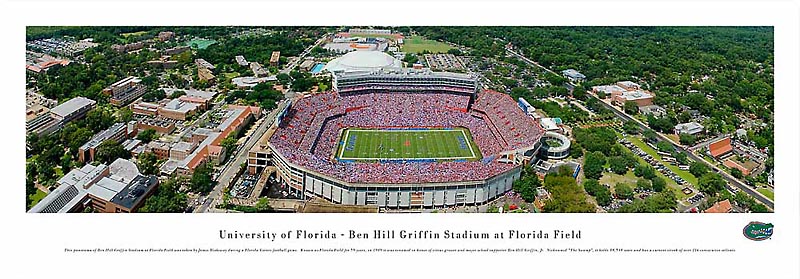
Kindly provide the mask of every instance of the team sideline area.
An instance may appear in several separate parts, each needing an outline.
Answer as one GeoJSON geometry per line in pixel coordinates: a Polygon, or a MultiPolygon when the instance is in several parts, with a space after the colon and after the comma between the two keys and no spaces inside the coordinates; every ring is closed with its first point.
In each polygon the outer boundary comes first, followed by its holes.
{"type": "Polygon", "coordinates": [[[410,160],[480,160],[480,153],[474,144],[468,130],[464,128],[412,128],[390,129],[365,129],[355,128],[344,130],[337,158],[341,160],[371,161],[410,160]]]}

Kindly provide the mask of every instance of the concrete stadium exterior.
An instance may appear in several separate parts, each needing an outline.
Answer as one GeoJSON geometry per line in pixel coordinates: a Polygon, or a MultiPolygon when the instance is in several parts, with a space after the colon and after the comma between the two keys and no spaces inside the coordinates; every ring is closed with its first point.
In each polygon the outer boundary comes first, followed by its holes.
{"type": "Polygon", "coordinates": [[[503,173],[476,181],[458,181],[442,183],[399,184],[349,183],[294,164],[285,158],[278,152],[274,152],[271,159],[277,169],[277,179],[287,183],[290,189],[303,198],[316,196],[337,204],[354,205],[374,205],[384,208],[426,208],[465,205],[477,205],[484,204],[503,194],[511,189],[513,181],[519,179],[521,172],[521,165],[503,173]]]}

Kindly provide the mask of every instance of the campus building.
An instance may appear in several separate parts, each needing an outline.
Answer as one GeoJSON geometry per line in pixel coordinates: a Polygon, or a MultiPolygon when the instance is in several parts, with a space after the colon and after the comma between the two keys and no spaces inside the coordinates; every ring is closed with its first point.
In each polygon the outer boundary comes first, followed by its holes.
{"type": "MultiPolygon", "coordinates": [[[[173,144],[170,148],[160,147],[167,150],[169,160],[160,167],[161,174],[166,175],[171,175],[175,173],[182,176],[190,176],[196,168],[202,164],[207,163],[219,164],[226,157],[225,150],[220,145],[222,141],[229,135],[234,134],[239,134],[245,126],[261,116],[261,110],[259,107],[247,106],[238,106],[230,105],[224,112],[222,119],[216,127],[211,130],[204,128],[196,128],[189,136],[189,142],[180,142],[173,144]]],[[[163,150],[161,156],[164,156],[163,150]]]]}
{"type": "Polygon", "coordinates": [[[88,141],[79,148],[78,155],[78,159],[81,163],[90,162],[94,160],[97,149],[103,142],[111,140],[121,143],[127,139],[135,135],[137,131],[136,126],[136,121],[132,121],[128,123],[116,123],[107,129],[100,132],[95,135],[88,141]]]}
{"type": "Polygon", "coordinates": [[[704,127],[700,124],[696,122],[690,122],[688,123],[682,123],[675,126],[674,131],[675,135],[686,134],[693,135],[701,133],[705,132],[704,131],[704,127]]]}
{"type": "Polygon", "coordinates": [[[280,51],[273,51],[270,58],[270,66],[277,67],[279,63],[280,59],[280,51]]]}
{"type": "Polygon", "coordinates": [[[639,84],[629,81],[620,81],[613,85],[592,86],[592,91],[596,94],[601,92],[610,97],[613,104],[620,106],[624,105],[626,102],[631,101],[635,103],[638,107],[649,106],[653,105],[653,99],[655,95],[651,91],[642,90],[639,84]]]}
{"type": "Polygon", "coordinates": [[[713,157],[717,159],[721,159],[732,153],[733,149],[730,137],[727,137],[720,139],[710,143],[708,147],[709,151],[709,154],[713,157]]]}
{"type": "Polygon", "coordinates": [[[27,133],[33,133],[39,135],[50,134],[60,129],[68,123],[75,120],[82,118],[90,111],[95,108],[96,102],[93,100],[83,97],[76,97],[65,102],[51,109],[48,114],[43,114],[38,116],[31,120],[26,122],[26,129],[27,133]]]}
{"type": "Polygon", "coordinates": [[[562,75],[572,82],[578,83],[582,82],[586,80],[586,76],[574,69],[568,69],[563,71],[562,70],[562,75]]]}
{"type": "Polygon", "coordinates": [[[57,181],[55,189],[27,212],[32,213],[53,213],[82,212],[85,208],[90,207],[96,212],[111,213],[123,213],[134,212],[142,206],[147,198],[154,192],[158,185],[158,179],[154,176],[147,176],[140,173],[136,164],[128,160],[119,158],[109,165],[102,164],[96,165],[87,164],[81,168],[72,170],[63,177],[57,181]]]}
{"type": "Polygon", "coordinates": [[[124,105],[140,97],[146,93],[146,87],[141,83],[141,79],[131,76],[114,83],[102,91],[103,93],[110,96],[110,102],[115,105],[119,106],[124,105]]]}

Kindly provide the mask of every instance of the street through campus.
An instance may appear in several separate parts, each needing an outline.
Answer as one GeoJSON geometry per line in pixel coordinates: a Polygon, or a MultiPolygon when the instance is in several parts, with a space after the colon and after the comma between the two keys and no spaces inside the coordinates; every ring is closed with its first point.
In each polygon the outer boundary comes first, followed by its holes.
{"type": "MultiPolygon", "coordinates": [[[[734,190],[729,186],[732,185],[741,190],[769,208],[770,210],[774,210],[774,202],[765,196],[734,177],[730,174],[720,169],[692,151],[677,143],[658,132],[655,133],[660,140],[666,141],[675,146],[678,150],[686,153],[688,157],[695,161],[702,162],[724,178],[731,185],[726,185],[726,188],[730,191],[734,190]]],[[[600,101],[603,105],[612,110],[615,115],[620,118],[627,121],[632,121],[638,125],[641,129],[650,129],[647,125],[621,111],[616,107],[598,98],[592,93],[587,91],[587,95],[600,101]]],[[[535,66],[554,74],[558,74],[510,49],[506,48],[506,51],[511,54],[527,63],[535,66]]],[[[570,85],[575,86],[575,84],[569,82],[570,85]]]]}
{"type": "Polygon", "coordinates": [[[261,137],[266,131],[270,125],[272,125],[278,112],[280,112],[286,105],[286,101],[279,104],[278,108],[270,112],[268,116],[265,117],[257,128],[249,137],[243,146],[243,147],[238,148],[234,158],[228,161],[217,179],[218,182],[203,204],[197,208],[196,208],[194,212],[208,212],[209,207],[216,206],[220,197],[222,197],[222,191],[228,188],[239,169],[239,168],[246,160],[250,149],[259,141],[261,137]]]}
{"type": "MultiPolygon", "coordinates": [[[[275,110],[271,111],[262,121],[253,133],[249,137],[243,146],[238,148],[235,152],[234,158],[230,159],[216,179],[217,183],[206,199],[205,202],[194,210],[195,213],[204,213],[208,211],[219,203],[219,199],[223,196],[222,193],[232,182],[241,165],[245,163],[250,149],[259,141],[261,137],[266,131],[270,125],[272,125],[278,112],[282,111],[286,105],[286,101],[282,101],[275,110]]],[[[325,34],[312,45],[306,48],[297,59],[288,64],[280,73],[288,73],[292,71],[304,57],[308,55],[312,49],[322,43],[329,34],[325,34]]]]}

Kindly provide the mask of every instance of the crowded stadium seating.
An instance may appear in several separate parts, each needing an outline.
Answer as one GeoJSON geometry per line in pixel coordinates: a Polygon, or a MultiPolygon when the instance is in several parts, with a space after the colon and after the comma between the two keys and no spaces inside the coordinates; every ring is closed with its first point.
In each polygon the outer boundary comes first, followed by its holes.
{"type": "Polygon", "coordinates": [[[396,162],[391,163],[338,161],[334,154],[338,146],[340,132],[346,128],[406,128],[429,127],[464,127],[468,129],[484,158],[494,158],[499,154],[533,146],[542,137],[543,129],[520,110],[515,101],[506,94],[490,91],[480,92],[470,109],[470,95],[440,93],[435,91],[422,93],[374,93],[342,96],[335,92],[328,92],[311,95],[296,101],[281,126],[269,141],[279,153],[292,163],[352,183],[422,183],[482,180],[512,169],[514,165],[491,160],[471,161],[430,161],[396,162]]]}

